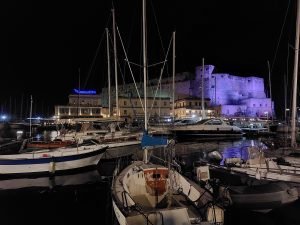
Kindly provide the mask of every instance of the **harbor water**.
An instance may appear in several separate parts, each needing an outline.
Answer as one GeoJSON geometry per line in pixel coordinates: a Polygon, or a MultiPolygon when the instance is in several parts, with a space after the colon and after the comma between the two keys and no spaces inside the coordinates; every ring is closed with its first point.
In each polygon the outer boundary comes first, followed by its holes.
{"type": "MultiPolygon", "coordinates": [[[[0,180],[1,218],[0,220],[2,225],[20,224],[92,224],[105,224],[103,225],[117,224],[111,205],[110,187],[111,183],[111,175],[117,160],[114,159],[106,161],[100,161],[96,170],[80,171],[72,174],[49,177],[21,178],[6,180],[0,180]]],[[[300,225],[300,204],[299,200],[295,202],[273,210],[267,213],[258,212],[236,208],[227,208],[225,212],[225,225],[241,225],[245,224],[258,225],[300,225]]],[[[224,157],[247,157],[245,151],[245,146],[257,145],[261,144],[259,140],[243,139],[220,141],[177,143],[176,148],[176,156],[186,168],[190,168],[193,162],[205,157],[207,152],[213,150],[217,150],[221,152],[224,157]]],[[[51,132],[47,132],[39,135],[48,136],[51,132]]],[[[154,155],[162,157],[162,151],[154,155]]],[[[130,160],[131,155],[126,160],[130,160]]]]}

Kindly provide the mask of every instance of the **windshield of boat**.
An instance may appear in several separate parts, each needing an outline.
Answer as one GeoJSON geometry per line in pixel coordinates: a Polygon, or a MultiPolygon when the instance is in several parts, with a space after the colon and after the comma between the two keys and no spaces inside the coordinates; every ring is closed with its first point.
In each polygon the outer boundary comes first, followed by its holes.
{"type": "Polygon", "coordinates": [[[199,120],[201,121],[197,122],[198,126],[199,124],[212,125],[221,125],[223,124],[222,120],[218,119],[202,119],[204,120],[199,120]]]}

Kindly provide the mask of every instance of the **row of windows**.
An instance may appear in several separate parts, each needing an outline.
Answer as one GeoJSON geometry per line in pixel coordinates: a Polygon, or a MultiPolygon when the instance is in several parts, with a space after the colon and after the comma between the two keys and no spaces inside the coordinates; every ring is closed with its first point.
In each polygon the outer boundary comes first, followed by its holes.
{"type": "MultiPolygon", "coordinates": [[[[127,105],[127,101],[124,101],[123,104],[125,107],[127,105]]],[[[138,104],[138,102],[136,101],[134,101],[134,105],[137,106],[138,104]]],[[[166,106],[167,106],[167,102],[163,102],[163,105],[166,106]]],[[[157,102],[155,100],[154,105],[155,106],[157,106],[157,102]]]]}
{"type": "MultiPolygon", "coordinates": [[[[262,105],[264,104],[259,104],[260,107],[264,106],[262,105]]],[[[253,107],[256,107],[256,104],[253,104],[253,107]]],[[[265,104],[265,107],[268,107],[268,104],[265,104]]]]}
{"type": "MultiPolygon", "coordinates": [[[[90,104],[97,105],[97,101],[89,101],[81,100],[80,104],[90,104]]],[[[78,103],[78,101],[77,100],[73,100],[73,103],[74,105],[78,103]]]]}
{"type": "Polygon", "coordinates": [[[66,108],[60,108],[59,111],[60,114],[70,114],[72,115],[80,113],[85,114],[90,114],[88,113],[96,114],[100,114],[100,109],[90,109],[70,108],[72,109],[66,108]]]}
{"type": "MultiPolygon", "coordinates": [[[[127,115],[128,113],[128,111],[127,110],[123,110],[123,115],[127,115]]],[[[161,114],[166,115],[170,114],[169,113],[161,112],[161,114]]],[[[135,110],[133,110],[133,114],[137,114],[137,111],[135,110]]]]}
{"type": "MultiPolygon", "coordinates": [[[[176,103],[176,106],[179,107],[189,106],[193,106],[193,102],[188,102],[190,104],[187,104],[187,102],[181,102],[183,103],[176,103]]],[[[201,106],[202,105],[201,102],[194,102],[194,106],[201,106]]],[[[207,104],[205,101],[204,105],[207,106],[207,104]]]]}

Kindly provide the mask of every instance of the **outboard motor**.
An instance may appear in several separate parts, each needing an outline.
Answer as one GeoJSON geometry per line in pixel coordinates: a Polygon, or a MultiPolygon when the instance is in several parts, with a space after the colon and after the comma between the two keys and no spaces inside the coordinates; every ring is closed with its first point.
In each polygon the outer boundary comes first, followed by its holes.
{"type": "Polygon", "coordinates": [[[215,150],[216,151],[212,151],[207,154],[207,158],[210,163],[218,164],[219,165],[223,158],[222,154],[219,151],[215,150]]]}

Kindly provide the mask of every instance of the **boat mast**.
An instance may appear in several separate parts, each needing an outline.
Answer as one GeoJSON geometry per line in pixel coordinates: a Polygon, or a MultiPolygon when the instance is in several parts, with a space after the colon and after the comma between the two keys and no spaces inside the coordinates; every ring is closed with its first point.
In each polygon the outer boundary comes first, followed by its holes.
{"type": "MultiPolygon", "coordinates": [[[[143,10],[142,8],[143,15],[142,20],[143,18],[143,29],[142,27],[143,33],[143,37],[142,35],[143,41],[143,65],[144,83],[144,127],[146,134],[148,129],[147,126],[147,55],[146,36],[146,0],[143,0],[142,4],[143,10]]],[[[148,161],[148,150],[146,147],[144,150],[144,162],[147,163],[148,161]]]]}
{"type": "Polygon", "coordinates": [[[108,28],[105,28],[106,32],[107,46],[107,64],[108,80],[108,117],[111,117],[111,82],[110,78],[111,74],[110,69],[110,61],[109,44],[109,33],[108,28]]]}
{"type": "Polygon", "coordinates": [[[119,117],[119,111],[118,94],[118,86],[117,69],[117,54],[116,43],[116,39],[115,22],[115,13],[114,9],[110,10],[112,11],[113,23],[113,43],[114,47],[113,45],[114,51],[114,64],[115,80],[116,96],[116,116],[119,117]]]}
{"type": "Polygon", "coordinates": [[[173,33],[173,73],[172,88],[172,111],[173,123],[175,119],[175,60],[176,56],[175,51],[175,30],[173,33]]]}
{"type": "Polygon", "coordinates": [[[30,129],[29,134],[30,139],[32,136],[32,106],[33,102],[32,95],[30,97],[30,119],[29,117],[30,121],[29,119],[30,124],[30,128],[28,129],[30,129]]]}
{"type": "Polygon", "coordinates": [[[296,108],[297,100],[297,87],[298,67],[298,62],[299,42],[299,35],[300,29],[299,31],[300,23],[300,0],[298,0],[297,3],[297,11],[296,30],[295,45],[294,50],[295,54],[294,59],[294,65],[293,84],[293,97],[292,106],[291,131],[291,147],[296,147],[296,114],[297,106],[296,108]]]}
{"type": "Polygon", "coordinates": [[[205,119],[206,117],[205,111],[204,98],[204,81],[205,67],[204,69],[205,65],[204,62],[204,58],[202,58],[202,79],[201,84],[202,82],[202,86],[201,90],[202,88],[202,93],[201,95],[202,99],[201,104],[202,102],[202,111],[201,109],[202,113],[202,119],[205,119]]]}
{"type": "Polygon", "coordinates": [[[269,59],[267,62],[268,68],[268,72],[269,84],[270,100],[270,115],[268,111],[267,114],[268,112],[267,116],[268,130],[269,132],[270,130],[270,124],[268,120],[269,120],[269,114],[272,118],[272,124],[273,122],[273,115],[272,98],[271,83],[271,73],[269,59]]]}

